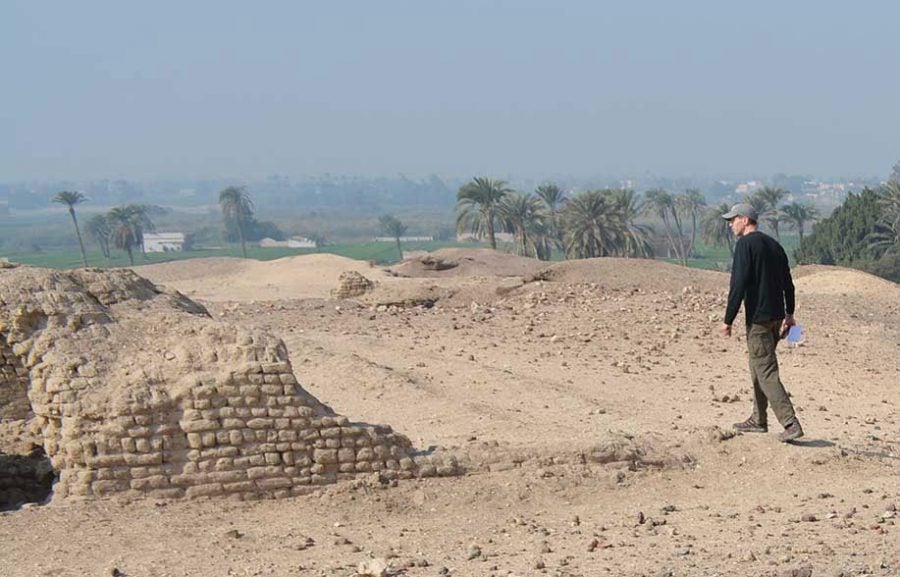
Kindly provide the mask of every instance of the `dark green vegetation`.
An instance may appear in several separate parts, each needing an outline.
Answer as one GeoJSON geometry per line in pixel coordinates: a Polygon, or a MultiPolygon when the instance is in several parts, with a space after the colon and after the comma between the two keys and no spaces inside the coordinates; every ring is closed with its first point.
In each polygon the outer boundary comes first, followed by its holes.
{"type": "Polygon", "coordinates": [[[794,255],[799,263],[816,263],[846,266],[865,270],[900,283],[900,182],[892,180],[877,190],[866,189],[859,194],[852,194],[829,217],[814,225],[812,233],[803,239],[794,255]]]}

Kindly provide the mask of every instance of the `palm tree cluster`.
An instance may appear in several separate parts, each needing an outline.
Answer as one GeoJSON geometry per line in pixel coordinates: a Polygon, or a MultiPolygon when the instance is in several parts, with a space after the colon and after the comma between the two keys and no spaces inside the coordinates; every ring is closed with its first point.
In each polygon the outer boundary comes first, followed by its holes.
{"type": "Polygon", "coordinates": [[[110,209],[107,213],[94,215],[87,223],[87,231],[98,244],[108,262],[111,258],[110,247],[125,251],[128,255],[130,264],[134,265],[133,250],[139,247],[143,252],[144,234],[155,230],[155,226],[149,215],[150,206],[138,204],[129,204],[110,209]]]}
{"type": "Polygon", "coordinates": [[[547,260],[554,249],[561,251],[569,258],[584,258],[604,256],[651,257],[653,252],[650,240],[651,228],[635,221],[642,212],[642,205],[634,191],[621,189],[585,190],[568,199],[558,185],[546,184],[538,187],[532,195],[510,189],[505,181],[478,176],[459,189],[457,200],[457,229],[459,233],[470,231],[476,238],[487,238],[492,248],[496,248],[496,233],[501,232],[512,234],[515,254],[547,260]]]}
{"type": "Polygon", "coordinates": [[[812,205],[796,202],[780,205],[781,201],[789,195],[788,191],[780,187],[765,186],[754,193],[746,197],[745,201],[755,208],[760,215],[760,219],[772,229],[776,239],[780,241],[780,224],[785,223],[798,232],[801,242],[804,235],[806,224],[815,221],[818,217],[818,212],[812,205]]]}

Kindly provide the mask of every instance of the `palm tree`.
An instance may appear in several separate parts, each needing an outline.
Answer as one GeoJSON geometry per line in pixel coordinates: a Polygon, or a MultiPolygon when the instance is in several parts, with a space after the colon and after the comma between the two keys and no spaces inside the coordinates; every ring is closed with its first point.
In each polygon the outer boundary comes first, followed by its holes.
{"type": "Polygon", "coordinates": [[[535,193],[543,202],[547,211],[549,234],[559,249],[562,249],[563,243],[563,232],[561,229],[559,221],[559,211],[566,200],[565,194],[561,188],[555,184],[549,183],[537,187],[535,193]]]}
{"type": "Polygon", "coordinates": [[[760,217],[773,229],[776,239],[780,241],[779,224],[782,216],[779,210],[779,205],[784,197],[788,196],[788,191],[780,187],[764,186],[753,195],[757,197],[764,203],[764,210],[759,211],[760,217]]]}
{"type": "Polygon", "coordinates": [[[544,245],[547,244],[545,220],[540,199],[535,196],[515,192],[505,195],[498,206],[497,213],[500,226],[502,230],[513,234],[515,239],[515,254],[522,256],[538,258],[549,255],[544,245]]]}
{"type": "Polygon", "coordinates": [[[246,191],[245,187],[237,187],[231,186],[222,190],[219,195],[219,202],[226,225],[230,221],[236,225],[241,245],[243,258],[247,258],[245,234],[245,230],[253,215],[253,204],[251,199],[246,191]]]}
{"type": "Polygon", "coordinates": [[[714,246],[720,246],[727,245],[730,254],[733,258],[734,252],[734,245],[733,234],[728,222],[721,216],[729,211],[730,207],[729,203],[723,203],[716,207],[712,207],[705,212],[702,219],[703,235],[704,242],[714,246]]]}
{"type": "Polygon", "coordinates": [[[96,214],[89,219],[86,224],[88,233],[97,243],[100,247],[102,253],[109,263],[111,257],[110,250],[110,238],[112,229],[106,215],[102,214],[96,214]]]}
{"type": "Polygon", "coordinates": [[[407,226],[394,216],[386,214],[381,216],[379,219],[379,223],[382,230],[385,234],[395,239],[400,260],[403,260],[403,255],[400,238],[407,232],[407,226]]]}
{"type": "Polygon", "coordinates": [[[56,203],[67,205],[69,213],[74,225],[84,268],[88,266],[82,238],[78,224],[75,211],[75,205],[87,200],[82,193],[75,191],[61,191],[55,195],[52,201],[56,203]]]}
{"type": "Polygon", "coordinates": [[[107,219],[111,227],[111,232],[110,237],[115,247],[118,249],[126,251],[129,257],[130,264],[134,266],[133,252],[133,248],[140,245],[142,236],[139,222],[136,218],[136,214],[131,205],[112,208],[107,215],[107,219]]]}
{"type": "Polygon", "coordinates": [[[698,222],[707,203],[705,198],[701,192],[697,189],[687,189],[681,197],[682,204],[691,217],[691,235],[690,244],[688,250],[686,251],[687,255],[693,256],[696,243],[696,237],[698,229],[698,222]]]}
{"type": "Polygon", "coordinates": [[[492,249],[496,249],[495,227],[498,207],[503,197],[512,191],[503,180],[495,180],[485,177],[474,177],[473,181],[462,186],[458,191],[457,212],[457,233],[462,232],[467,228],[471,228],[472,233],[479,238],[486,234],[488,238],[492,249]]]}
{"type": "Polygon", "coordinates": [[[590,258],[611,255],[621,246],[621,223],[614,205],[603,191],[589,190],[575,195],[567,202],[563,212],[566,234],[565,252],[568,258],[590,258]]]}
{"type": "Polygon", "coordinates": [[[816,219],[818,215],[817,211],[814,206],[807,204],[802,204],[795,201],[782,207],[783,221],[788,223],[798,231],[801,243],[804,237],[805,224],[816,219]]]}
{"type": "Polygon", "coordinates": [[[644,258],[649,258],[653,256],[653,249],[650,237],[653,231],[649,225],[637,224],[636,220],[644,210],[643,204],[639,199],[635,191],[628,189],[608,189],[605,193],[609,202],[613,204],[615,213],[620,222],[621,230],[623,237],[622,255],[626,257],[633,256],[644,258]]]}
{"type": "Polygon", "coordinates": [[[900,250],[900,183],[896,180],[892,179],[882,186],[878,194],[878,202],[882,209],[882,214],[876,226],[876,231],[868,235],[869,247],[876,256],[880,257],[887,253],[900,250]]]}
{"type": "Polygon", "coordinates": [[[677,215],[674,199],[670,193],[660,188],[648,190],[645,194],[646,202],[643,209],[648,213],[659,217],[662,221],[671,247],[676,257],[682,265],[686,265],[686,259],[679,249],[679,244],[676,243],[672,232],[672,225],[670,215],[674,214],[677,215]]]}
{"type": "Polygon", "coordinates": [[[124,209],[129,212],[135,231],[142,254],[146,259],[146,252],[144,244],[144,234],[154,232],[156,228],[149,215],[150,209],[149,205],[140,204],[129,204],[124,209]]]}

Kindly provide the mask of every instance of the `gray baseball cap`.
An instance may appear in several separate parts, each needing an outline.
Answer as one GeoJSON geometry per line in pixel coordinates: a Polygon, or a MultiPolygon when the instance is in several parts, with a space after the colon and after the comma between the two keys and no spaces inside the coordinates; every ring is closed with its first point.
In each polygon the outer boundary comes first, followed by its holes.
{"type": "Polygon", "coordinates": [[[758,221],[758,212],[749,203],[739,203],[732,206],[728,212],[722,215],[722,218],[728,220],[739,216],[746,217],[754,221],[758,221]]]}

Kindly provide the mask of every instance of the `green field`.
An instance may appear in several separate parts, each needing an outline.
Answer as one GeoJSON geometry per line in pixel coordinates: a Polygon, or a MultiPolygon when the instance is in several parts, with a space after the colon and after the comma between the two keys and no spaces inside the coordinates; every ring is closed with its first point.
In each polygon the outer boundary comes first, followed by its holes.
{"type": "MultiPolygon", "coordinates": [[[[257,260],[270,260],[297,255],[321,253],[334,254],[357,260],[369,261],[382,265],[394,264],[399,261],[396,244],[389,242],[366,242],[328,245],[317,249],[263,248],[256,246],[247,246],[248,257],[257,260]]],[[[22,252],[0,253],[0,257],[4,257],[13,262],[48,268],[65,269],[81,267],[80,253],[76,250],[47,250],[38,252],[22,252]]],[[[212,248],[175,252],[141,254],[137,249],[134,254],[134,266],[196,258],[223,257],[242,257],[239,245],[225,248],[212,248]]],[[[715,247],[698,244],[696,252],[698,256],[688,260],[689,267],[713,270],[727,270],[732,260],[727,247],[715,247]]],[[[130,266],[127,253],[115,249],[107,260],[97,249],[87,252],[88,266],[105,268],[130,266]]],[[[434,242],[403,243],[402,247],[404,251],[420,250],[429,251],[450,247],[481,247],[486,245],[466,243],[432,241],[434,242]]],[[[798,237],[785,235],[781,239],[790,258],[798,242],[798,237]]],[[[510,248],[501,246],[498,250],[510,253],[510,248]]],[[[675,263],[674,259],[659,257],[663,261],[675,263]]],[[[555,259],[562,257],[555,253],[555,259]]]]}

